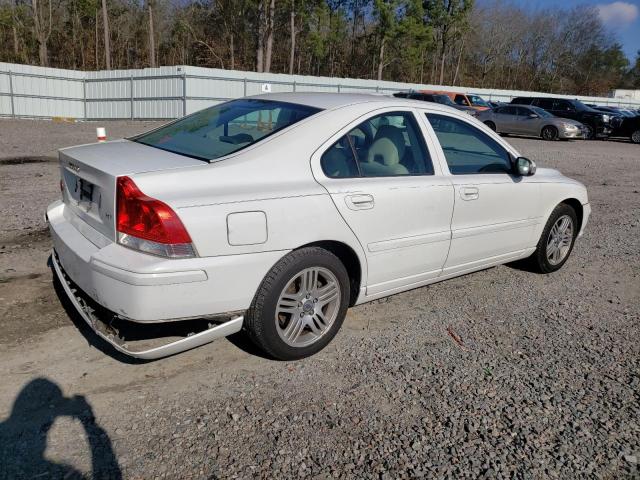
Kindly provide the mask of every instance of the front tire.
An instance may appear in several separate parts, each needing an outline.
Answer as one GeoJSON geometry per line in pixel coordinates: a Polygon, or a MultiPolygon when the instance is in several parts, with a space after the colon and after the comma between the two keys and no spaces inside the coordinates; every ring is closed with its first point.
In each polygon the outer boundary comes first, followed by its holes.
{"type": "Polygon", "coordinates": [[[566,262],[569,257],[574,245],[579,229],[576,212],[571,206],[563,203],[558,205],[551,214],[546,224],[538,243],[535,252],[530,256],[530,261],[534,269],[541,273],[551,273],[560,269],[566,262]]]}
{"type": "Polygon", "coordinates": [[[586,130],[585,137],[586,140],[591,140],[595,139],[595,132],[594,128],[589,125],[584,125],[586,130]]]}
{"type": "Polygon", "coordinates": [[[350,287],[348,274],[342,262],[333,253],[318,247],[307,247],[289,253],[274,265],[261,284],[245,317],[244,326],[253,342],[270,356],[282,360],[294,360],[310,356],[322,350],[335,336],[343,323],[350,300],[350,287]]]}
{"type": "Polygon", "coordinates": [[[630,141],[635,144],[640,144],[640,129],[636,129],[630,136],[630,141]]]}
{"type": "Polygon", "coordinates": [[[483,122],[493,131],[496,132],[497,130],[496,124],[494,122],[490,121],[485,121],[487,122],[483,122]]]}
{"type": "Polygon", "coordinates": [[[543,139],[549,141],[553,141],[557,140],[559,135],[558,132],[557,128],[553,126],[545,126],[542,130],[541,135],[543,139]]]}

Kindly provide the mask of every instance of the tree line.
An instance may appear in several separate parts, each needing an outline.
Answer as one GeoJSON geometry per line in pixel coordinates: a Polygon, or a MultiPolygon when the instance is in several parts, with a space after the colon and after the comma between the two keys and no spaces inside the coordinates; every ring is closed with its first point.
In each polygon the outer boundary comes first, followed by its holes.
{"type": "Polygon", "coordinates": [[[268,72],[377,79],[435,84],[531,90],[588,95],[603,95],[613,88],[640,88],[640,51],[632,66],[614,37],[602,24],[595,9],[587,7],[549,11],[532,11],[501,0],[476,6],[472,0],[0,0],[0,61],[87,70],[152,67],[160,65],[188,65],[268,72]]]}

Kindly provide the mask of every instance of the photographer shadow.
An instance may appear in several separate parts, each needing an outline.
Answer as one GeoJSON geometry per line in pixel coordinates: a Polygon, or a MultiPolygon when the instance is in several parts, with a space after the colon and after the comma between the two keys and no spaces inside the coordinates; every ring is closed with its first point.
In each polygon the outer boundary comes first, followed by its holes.
{"type": "MultiPolygon", "coordinates": [[[[83,396],[65,397],[57,384],[45,378],[37,378],[25,385],[16,398],[9,416],[0,423],[0,478],[18,479],[22,478],[81,479],[89,478],[120,480],[122,476],[110,439],[104,429],[97,423],[91,406],[83,396]],[[44,457],[47,444],[47,435],[58,417],[68,417],[78,420],[84,429],[91,453],[92,475],[87,476],[70,465],[54,462],[44,457]]],[[[80,435],[77,439],[77,451],[82,451],[85,441],[80,435]]]]}

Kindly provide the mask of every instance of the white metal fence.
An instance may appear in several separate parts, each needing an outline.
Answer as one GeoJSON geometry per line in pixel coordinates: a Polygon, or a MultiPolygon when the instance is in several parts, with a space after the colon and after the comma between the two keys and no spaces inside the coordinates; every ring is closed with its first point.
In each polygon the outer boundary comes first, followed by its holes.
{"type": "MultiPolygon", "coordinates": [[[[80,119],[167,119],[176,118],[225,100],[261,93],[263,84],[268,84],[272,92],[311,91],[315,92],[372,93],[388,94],[399,91],[430,89],[477,93],[487,100],[508,101],[517,96],[535,95],[550,96],[543,93],[521,91],[412,84],[386,81],[248,72],[183,66],[89,72],[0,63],[0,116],[19,117],[70,117],[80,119]]],[[[639,100],[600,97],[562,96],[566,98],[578,98],[584,102],[640,108],[639,100]]]]}

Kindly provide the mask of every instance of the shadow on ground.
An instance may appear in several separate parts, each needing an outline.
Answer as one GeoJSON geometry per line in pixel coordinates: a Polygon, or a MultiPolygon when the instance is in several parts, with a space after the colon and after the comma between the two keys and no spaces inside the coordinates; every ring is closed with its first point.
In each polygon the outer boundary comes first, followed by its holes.
{"type": "MultiPolygon", "coordinates": [[[[83,396],[65,397],[58,385],[46,378],[37,378],[26,384],[16,397],[9,417],[0,423],[0,478],[13,479],[45,478],[50,479],[83,479],[87,478],[120,480],[122,476],[110,439],[104,429],[97,423],[91,406],[83,396]],[[70,465],[53,462],[44,456],[47,445],[48,434],[55,421],[62,417],[69,417],[79,421],[84,429],[91,454],[92,473],[88,477],[70,465]]],[[[79,436],[78,441],[84,443],[84,439],[79,436]]],[[[84,445],[78,445],[81,452],[84,445]]]]}

